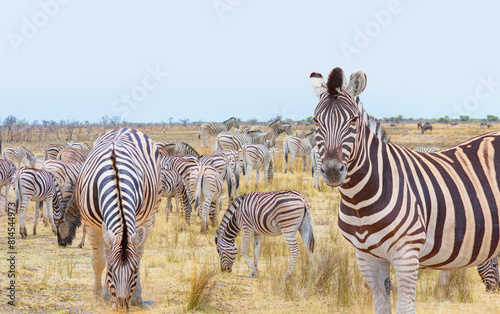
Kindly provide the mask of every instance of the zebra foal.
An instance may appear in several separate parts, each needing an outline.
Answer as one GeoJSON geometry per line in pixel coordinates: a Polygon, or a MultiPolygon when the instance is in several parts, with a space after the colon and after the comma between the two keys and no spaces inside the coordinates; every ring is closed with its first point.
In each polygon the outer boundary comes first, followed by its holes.
{"type": "Polygon", "coordinates": [[[242,231],[241,253],[245,259],[251,271],[248,277],[254,277],[259,276],[258,259],[263,236],[272,237],[283,235],[291,254],[291,260],[284,279],[288,278],[293,272],[299,253],[299,247],[296,240],[296,233],[300,233],[309,254],[312,266],[313,262],[314,243],[313,222],[310,204],[306,197],[297,191],[288,190],[259,193],[255,192],[240,196],[231,203],[223,216],[220,226],[216,230],[215,242],[220,259],[222,271],[231,272],[237,252],[235,241],[236,236],[242,231]],[[247,251],[254,237],[254,263],[250,259],[247,251]]]}

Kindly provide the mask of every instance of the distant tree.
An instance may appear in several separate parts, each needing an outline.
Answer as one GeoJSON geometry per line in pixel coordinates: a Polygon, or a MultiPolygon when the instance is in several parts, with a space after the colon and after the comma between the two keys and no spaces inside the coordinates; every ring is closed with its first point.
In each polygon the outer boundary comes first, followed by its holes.
{"type": "Polygon", "coordinates": [[[465,122],[469,121],[470,117],[467,115],[460,115],[459,118],[461,121],[465,122]]]}
{"type": "Polygon", "coordinates": [[[442,117],[438,119],[437,120],[438,123],[443,123],[445,124],[449,123],[449,118],[448,120],[447,116],[443,117],[442,117]]]}
{"type": "Polygon", "coordinates": [[[493,115],[487,115],[487,120],[490,122],[496,122],[500,119],[497,116],[493,115]]]}
{"type": "Polygon", "coordinates": [[[313,123],[313,116],[309,116],[306,118],[306,122],[311,123],[313,123]]]}
{"type": "Polygon", "coordinates": [[[173,117],[170,117],[168,118],[170,126],[172,126],[173,117]]]}
{"type": "Polygon", "coordinates": [[[186,118],[182,118],[178,120],[182,123],[182,125],[185,127],[187,127],[187,123],[188,124],[190,120],[186,118]]]}
{"type": "Polygon", "coordinates": [[[247,124],[254,125],[259,121],[254,117],[252,118],[248,120],[247,119],[247,124]]]}
{"type": "Polygon", "coordinates": [[[113,126],[115,126],[120,123],[121,119],[121,117],[119,116],[113,116],[110,120],[113,126]]]}

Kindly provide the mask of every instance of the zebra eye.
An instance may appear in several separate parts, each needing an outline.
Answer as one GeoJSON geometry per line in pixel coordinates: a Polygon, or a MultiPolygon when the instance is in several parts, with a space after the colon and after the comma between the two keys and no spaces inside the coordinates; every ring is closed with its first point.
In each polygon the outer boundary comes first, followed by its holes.
{"type": "Polygon", "coordinates": [[[350,124],[351,126],[355,126],[358,119],[357,115],[356,117],[354,117],[350,120],[350,124]]]}

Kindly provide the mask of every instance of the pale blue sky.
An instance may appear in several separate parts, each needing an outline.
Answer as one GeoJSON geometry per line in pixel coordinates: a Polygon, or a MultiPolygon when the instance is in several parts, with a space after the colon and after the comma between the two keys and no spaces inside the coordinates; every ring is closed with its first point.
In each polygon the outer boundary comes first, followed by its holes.
{"type": "Polygon", "coordinates": [[[266,121],[280,113],[286,118],[301,119],[311,115],[317,103],[309,84],[309,73],[320,70],[326,77],[333,67],[341,66],[347,75],[356,70],[365,70],[369,83],[362,97],[366,110],[376,116],[433,117],[467,115],[483,118],[488,114],[500,115],[500,17],[500,3],[492,1],[477,1],[462,4],[452,1],[311,1],[217,0],[166,1],[121,1],[18,0],[0,2],[0,92],[0,120],[11,114],[30,120],[68,119],[97,121],[102,116],[122,115],[128,121],[155,122],[188,118],[192,121],[221,121],[233,115],[244,120],[254,117],[266,121]]]}

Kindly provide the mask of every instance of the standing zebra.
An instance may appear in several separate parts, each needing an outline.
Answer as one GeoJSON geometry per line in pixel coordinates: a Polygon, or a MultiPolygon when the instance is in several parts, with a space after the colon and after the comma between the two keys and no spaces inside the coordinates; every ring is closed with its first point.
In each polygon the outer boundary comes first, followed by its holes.
{"type": "Polygon", "coordinates": [[[247,133],[234,134],[227,132],[220,133],[217,137],[216,142],[215,151],[222,150],[232,150],[239,151],[243,145],[248,144],[262,144],[266,139],[266,133],[259,131],[251,131],[247,133]]]}
{"type": "Polygon", "coordinates": [[[239,193],[240,173],[241,169],[240,168],[240,153],[239,151],[231,150],[224,150],[220,151],[216,151],[211,154],[215,156],[221,155],[226,157],[229,161],[232,169],[232,173],[234,177],[234,183],[231,185],[235,187],[233,195],[238,197],[239,193]]]}
{"type": "Polygon", "coordinates": [[[56,159],[65,161],[70,162],[84,162],[88,156],[90,152],[89,150],[67,147],[61,150],[58,154],[56,159]]]}
{"type": "Polygon", "coordinates": [[[241,253],[245,259],[251,271],[248,277],[259,277],[258,260],[263,236],[272,237],[283,235],[291,254],[291,259],[285,279],[291,275],[294,269],[299,252],[299,247],[296,240],[297,230],[301,236],[310,256],[311,264],[313,263],[314,242],[313,223],[311,208],[310,204],[306,197],[297,191],[289,190],[259,193],[255,192],[240,196],[231,203],[223,216],[220,226],[216,230],[215,241],[221,264],[221,270],[231,272],[237,251],[235,239],[240,230],[242,231],[241,253]],[[250,259],[247,252],[254,236],[254,263],[250,259]]]}
{"type": "Polygon", "coordinates": [[[256,181],[255,186],[258,187],[259,176],[259,172],[260,168],[264,168],[264,179],[265,185],[272,183],[274,172],[273,155],[269,148],[265,145],[259,144],[247,144],[242,147],[242,171],[245,178],[245,183],[248,188],[249,183],[248,178],[253,168],[256,172],[256,181]]]}
{"type": "Polygon", "coordinates": [[[200,165],[206,165],[214,167],[218,171],[220,176],[226,183],[226,188],[227,186],[229,200],[232,201],[233,199],[233,192],[232,179],[233,179],[231,159],[227,157],[223,154],[217,154],[213,155],[207,155],[200,158],[200,165]]]}
{"type": "Polygon", "coordinates": [[[43,213],[45,225],[47,222],[47,211],[48,213],[48,218],[52,227],[52,231],[56,234],[56,230],[53,217],[53,210],[55,214],[61,212],[62,202],[62,195],[58,184],[53,176],[48,171],[26,167],[22,167],[15,173],[13,185],[16,191],[16,210],[19,215],[19,230],[20,234],[23,239],[27,238],[27,230],[25,224],[26,211],[30,201],[35,201],[35,217],[33,231],[33,235],[36,235],[36,229],[39,212],[40,202],[45,202],[43,213]]]}
{"type": "Polygon", "coordinates": [[[304,138],[300,138],[293,136],[288,136],[284,139],[283,143],[285,158],[285,173],[287,172],[288,164],[288,160],[290,160],[290,172],[293,173],[293,161],[295,157],[302,157],[303,163],[304,171],[306,171],[306,164],[308,167],[311,152],[315,143],[315,131],[310,131],[304,138]]]}
{"type": "Polygon", "coordinates": [[[275,146],[277,137],[282,133],[287,133],[285,134],[290,135],[292,134],[291,129],[291,125],[288,123],[282,123],[281,119],[277,119],[269,125],[270,130],[266,133],[266,135],[265,139],[269,140],[271,146],[275,146]]]}
{"type": "Polygon", "coordinates": [[[45,148],[44,152],[45,160],[53,159],[57,159],[57,156],[58,154],[65,146],[61,144],[48,144],[45,148]]]}
{"type": "Polygon", "coordinates": [[[494,174],[500,172],[500,160],[497,155],[500,144],[500,132],[493,132],[482,135],[443,151],[429,154],[416,152],[382,140],[374,131],[378,124],[376,120],[366,119],[358,97],[366,86],[366,75],[360,71],[352,74],[348,86],[344,86],[345,78],[341,68],[334,68],[330,74],[325,87],[321,74],[311,73],[311,83],[319,99],[314,115],[317,130],[316,137],[322,162],[321,173],[325,182],[331,186],[337,186],[341,196],[338,224],[343,235],[355,248],[359,267],[372,292],[373,305],[376,313],[391,313],[389,288],[391,263],[395,268],[398,285],[397,312],[415,312],[415,291],[419,268],[450,269],[471,267],[489,260],[500,252],[500,225],[498,209],[500,205],[500,191],[498,179],[494,174]]]}
{"type": "Polygon", "coordinates": [[[433,129],[431,124],[428,122],[427,122],[422,126],[421,131],[421,132],[423,135],[425,131],[432,131],[432,129],[433,129]]]}
{"type": "Polygon", "coordinates": [[[76,141],[69,141],[66,146],[69,147],[79,149],[84,149],[90,151],[91,149],[89,145],[85,143],[76,141]]]}
{"type": "Polygon", "coordinates": [[[167,198],[165,210],[167,219],[169,215],[172,211],[172,203],[171,199],[175,197],[176,206],[180,216],[184,217],[186,222],[189,224],[190,222],[190,217],[192,210],[191,203],[189,199],[188,193],[183,180],[181,176],[174,170],[168,170],[163,168],[160,170],[160,174],[162,189],[162,196],[167,198]]]}
{"type": "Polygon", "coordinates": [[[80,209],[81,217],[87,227],[87,231],[92,248],[92,265],[94,273],[94,292],[97,296],[102,293],[105,298],[112,296],[113,303],[120,307],[127,307],[131,304],[142,304],[142,290],[140,282],[139,267],[146,239],[150,231],[156,212],[161,200],[160,169],[160,155],[154,142],[144,134],[134,129],[124,128],[110,131],[98,138],[82,168],[77,183],[75,194],[77,204],[80,209]],[[101,274],[107,263],[106,281],[106,289],[102,289],[101,274]]]}
{"type": "Polygon", "coordinates": [[[4,208],[7,213],[8,210],[8,199],[10,188],[13,182],[14,175],[16,171],[16,167],[14,165],[11,161],[7,160],[0,159],[0,194],[3,187],[4,186],[6,187],[5,200],[5,208],[4,208]]]}
{"type": "Polygon", "coordinates": [[[2,150],[2,159],[5,159],[17,164],[17,168],[20,168],[22,162],[26,166],[34,168],[36,163],[36,157],[33,153],[23,146],[13,146],[11,147],[7,147],[2,150]]]}
{"type": "Polygon", "coordinates": [[[320,176],[320,170],[322,165],[320,156],[319,155],[318,150],[318,146],[316,145],[311,152],[311,161],[312,159],[311,165],[313,180],[313,187],[319,191],[321,191],[320,176]]]}
{"type": "Polygon", "coordinates": [[[222,132],[227,132],[234,126],[237,130],[239,127],[236,118],[232,117],[222,123],[204,123],[200,126],[198,138],[199,140],[201,136],[202,133],[203,135],[203,144],[206,148],[206,142],[208,135],[216,136],[217,135],[222,132]]]}
{"type": "Polygon", "coordinates": [[[198,210],[198,207],[203,197],[204,201],[201,210],[201,232],[205,232],[208,228],[209,218],[212,225],[218,222],[218,215],[222,197],[223,183],[218,171],[213,167],[205,165],[200,165],[191,171],[191,180],[196,184],[195,201],[194,210],[198,210]]]}

